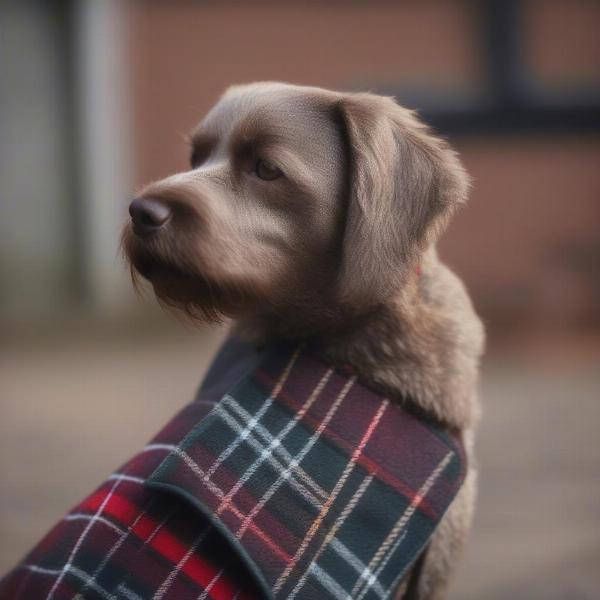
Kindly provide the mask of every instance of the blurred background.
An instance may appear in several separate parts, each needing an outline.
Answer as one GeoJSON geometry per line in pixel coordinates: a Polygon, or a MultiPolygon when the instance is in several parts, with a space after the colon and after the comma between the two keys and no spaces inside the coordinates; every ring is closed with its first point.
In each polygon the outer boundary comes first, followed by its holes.
{"type": "Polygon", "coordinates": [[[441,256],[465,279],[490,336],[482,376],[484,413],[478,441],[481,472],[481,492],[474,533],[451,594],[453,599],[597,599],[600,586],[600,193],[600,3],[596,0],[483,0],[235,2],[134,0],[0,1],[0,571],[5,571],[67,510],[148,439],[181,406],[190,401],[224,329],[197,329],[159,311],[152,297],[135,298],[118,251],[118,237],[129,200],[141,184],[188,167],[186,134],[229,84],[268,79],[352,90],[372,90],[392,95],[414,109],[457,148],[474,181],[471,202],[455,219],[441,245],[441,256]]]}

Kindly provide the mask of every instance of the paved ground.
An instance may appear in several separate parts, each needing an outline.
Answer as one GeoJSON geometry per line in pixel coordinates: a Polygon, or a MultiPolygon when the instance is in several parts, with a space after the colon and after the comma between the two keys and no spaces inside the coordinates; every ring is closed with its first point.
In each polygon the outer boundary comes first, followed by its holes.
{"type": "MultiPolygon", "coordinates": [[[[587,340],[585,344],[539,344],[526,350],[515,344],[487,360],[483,379],[485,414],[480,431],[481,493],[474,534],[451,597],[455,600],[519,600],[590,599],[600,597],[600,437],[600,343],[587,340]]],[[[152,334],[147,331],[125,336],[108,331],[89,333],[85,326],[79,331],[47,339],[14,339],[0,354],[0,571],[7,570],[52,523],[151,436],[170,415],[191,398],[220,334],[186,332],[181,326],[152,334]]]]}

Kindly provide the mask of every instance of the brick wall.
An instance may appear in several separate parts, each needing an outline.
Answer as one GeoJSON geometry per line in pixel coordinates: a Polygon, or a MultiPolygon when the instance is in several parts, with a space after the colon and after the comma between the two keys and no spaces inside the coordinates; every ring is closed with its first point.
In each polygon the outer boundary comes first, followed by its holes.
{"type": "MultiPolygon", "coordinates": [[[[269,79],[349,89],[388,87],[418,89],[439,101],[476,94],[484,77],[475,2],[430,0],[426,2],[387,3],[335,2],[259,3],[134,2],[130,8],[130,43],[135,180],[141,183],[187,167],[187,147],[183,137],[230,83],[269,79]]],[[[600,136],[542,135],[531,137],[474,137],[453,140],[475,182],[470,205],[459,215],[441,244],[442,254],[467,281],[477,305],[492,329],[529,326],[548,328],[577,328],[598,325],[600,248],[600,136]]],[[[538,0],[524,3],[526,63],[539,84],[568,91],[577,87],[598,85],[600,69],[600,3],[589,0],[538,0]]]]}

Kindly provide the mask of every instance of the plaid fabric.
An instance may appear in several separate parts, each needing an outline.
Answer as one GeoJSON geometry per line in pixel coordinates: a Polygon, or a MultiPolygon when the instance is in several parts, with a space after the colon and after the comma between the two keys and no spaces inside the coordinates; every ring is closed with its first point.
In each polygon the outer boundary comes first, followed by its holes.
{"type": "Polygon", "coordinates": [[[237,351],[224,356],[234,360],[231,368],[213,368],[198,399],[186,408],[140,453],[69,513],[0,584],[0,599],[68,598],[83,599],[233,599],[270,598],[383,600],[390,597],[426,543],[464,479],[465,462],[461,444],[448,433],[364,387],[355,378],[315,360],[306,351],[273,346],[257,361],[241,359],[237,351]]]}

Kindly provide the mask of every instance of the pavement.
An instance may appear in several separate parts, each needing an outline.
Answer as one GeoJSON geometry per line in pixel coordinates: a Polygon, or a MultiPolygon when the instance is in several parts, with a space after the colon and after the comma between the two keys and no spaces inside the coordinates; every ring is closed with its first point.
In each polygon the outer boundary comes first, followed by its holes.
{"type": "MultiPolygon", "coordinates": [[[[494,350],[484,363],[482,382],[484,414],[479,431],[480,495],[472,537],[451,591],[451,600],[583,600],[600,598],[600,359],[599,338],[558,342],[538,340],[533,344],[516,342],[494,350]]],[[[0,574],[12,566],[51,525],[151,437],[182,406],[191,399],[224,330],[191,330],[179,325],[130,331],[94,328],[83,322],[80,326],[53,335],[10,336],[0,351],[0,574]]]]}

